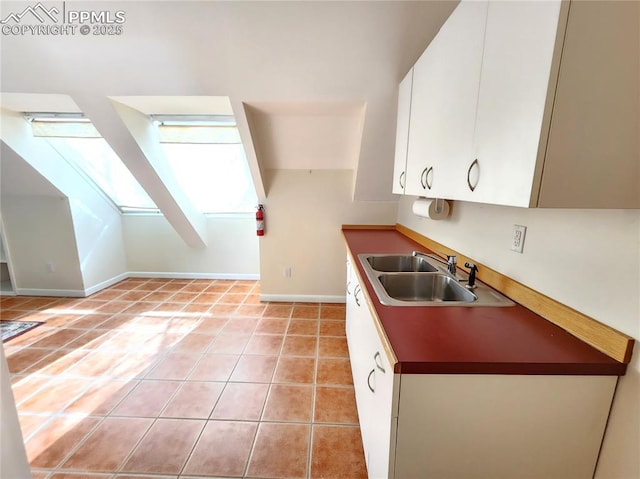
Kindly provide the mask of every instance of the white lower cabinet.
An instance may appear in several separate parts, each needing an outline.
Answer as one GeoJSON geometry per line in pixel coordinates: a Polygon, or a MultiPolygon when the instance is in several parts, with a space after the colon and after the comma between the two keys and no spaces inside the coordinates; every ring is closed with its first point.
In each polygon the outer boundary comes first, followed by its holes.
{"type": "Polygon", "coordinates": [[[395,374],[391,356],[386,353],[377,320],[351,264],[347,260],[348,272],[346,330],[361,431],[369,479],[465,479],[560,478],[565,479],[592,478],[595,468],[617,380],[616,376],[564,376],[473,374],[395,374]]]}
{"type": "Polygon", "coordinates": [[[347,316],[346,331],[359,419],[367,468],[370,478],[381,478],[392,477],[393,454],[395,450],[394,440],[397,416],[397,401],[394,401],[394,391],[397,391],[397,375],[394,375],[393,366],[388,359],[363,292],[357,280],[357,276],[351,271],[350,276],[353,287],[347,297],[347,316]]]}
{"type": "Polygon", "coordinates": [[[593,477],[617,379],[611,376],[550,376],[484,375],[402,375],[394,475],[398,479],[422,478],[453,479],[492,479],[533,478],[584,479],[593,477]]]}

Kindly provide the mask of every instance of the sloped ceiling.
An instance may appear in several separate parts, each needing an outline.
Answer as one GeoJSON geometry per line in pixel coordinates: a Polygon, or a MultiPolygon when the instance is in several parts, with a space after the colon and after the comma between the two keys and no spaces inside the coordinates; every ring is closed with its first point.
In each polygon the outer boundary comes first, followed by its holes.
{"type": "Polygon", "coordinates": [[[266,169],[353,169],[357,167],[366,108],[363,102],[297,102],[295,103],[257,103],[245,104],[245,111],[248,117],[254,145],[259,152],[258,156],[261,166],[266,169]]]}
{"type": "MultiPolygon", "coordinates": [[[[43,178],[62,189],[68,197],[81,196],[82,185],[69,179],[68,175],[61,173],[68,164],[45,159],[52,149],[40,139],[33,138],[21,113],[26,111],[47,112],[67,112],[84,111],[141,185],[174,229],[191,248],[202,248],[206,246],[205,224],[204,216],[194,208],[189,197],[179,186],[167,167],[165,159],[159,147],[155,131],[148,116],[137,110],[114,100],[105,103],[101,98],[85,98],[84,109],[80,109],[69,96],[65,99],[62,95],[3,93],[0,102],[1,123],[0,136],[7,151],[15,152],[15,157],[8,155],[7,161],[19,159],[32,167],[41,176],[29,175],[36,184],[43,178]]],[[[5,166],[5,159],[3,154],[2,171],[6,170],[14,177],[18,172],[27,173],[30,169],[9,165],[5,166]]],[[[27,180],[28,176],[24,174],[18,178],[27,193],[30,189],[27,180]]],[[[8,195],[8,191],[3,188],[1,194],[8,195]]]]}
{"type": "MultiPolygon", "coordinates": [[[[320,103],[362,105],[361,139],[343,138],[332,147],[351,152],[357,142],[359,151],[355,161],[353,153],[343,154],[346,167],[357,169],[354,198],[365,200],[392,200],[391,189],[397,84],[433,37],[457,3],[453,1],[273,2],[268,1],[248,2],[197,1],[169,2],[68,2],[65,9],[124,12],[126,19],[120,35],[1,35],[1,87],[3,92],[26,93],[67,94],[88,114],[86,105],[96,105],[113,97],[174,96],[228,96],[240,127],[254,179],[261,184],[261,168],[276,166],[308,168],[328,168],[338,159],[330,151],[303,155],[292,154],[307,146],[314,151],[322,141],[311,134],[318,115],[300,110],[295,114],[307,120],[304,142],[294,135],[286,136],[288,118],[264,105],[306,105],[313,109],[320,103]],[[260,145],[255,150],[244,104],[257,110],[258,128],[267,147],[260,145]],[[268,153],[260,159],[260,147],[268,153]],[[285,143],[298,141],[293,147],[285,143]]],[[[26,2],[0,2],[0,18],[23,10],[26,2]]],[[[354,136],[358,129],[348,116],[335,119],[354,136]]],[[[99,115],[115,114],[109,109],[98,105],[92,109],[99,115]]],[[[315,134],[326,135],[330,125],[326,122],[315,134]]],[[[102,120],[91,118],[98,125],[102,120]]]]}
{"type": "Polygon", "coordinates": [[[41,196],[64,197],[65,195],[54,186],[16,153],[3,142],[0,142],[0,156],[2,160],[0,163],[0,189],[3,195],[32,196],[41,196]]]}
{"type": "Polygon", "coordinates": [[[219,96],[215,97],[205,96],[121,96],[119,97],[111,97],[111,99],[135,109],[147,115],[160,114],[191,115],[234,115],[229,100],[226,96],[219,96]]]}

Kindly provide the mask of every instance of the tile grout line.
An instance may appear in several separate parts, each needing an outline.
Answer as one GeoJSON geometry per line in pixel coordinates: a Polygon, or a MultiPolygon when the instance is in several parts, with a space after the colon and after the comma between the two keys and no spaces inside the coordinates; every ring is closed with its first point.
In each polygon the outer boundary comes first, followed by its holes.
{"type": "MultiPolygon", "coordinates": [[[[123,468],[139,446],[150,433],[151,430],[161,417],[162,412],[166,409],[182,388],[193,371],[203,358],[205,353],[200,353],[201,357],[189,370],[184,379],[180,380],[181,384],[169,397],[164,405],[158,413],[149,427],[138,441],[132,448],[115,472],[112,477],[117,477],[118,473],[123,472],[123,468]]],[[[205,419],[201,430],[183,464],[176,476],[177,477],[180,475],[191,456],[207,424],[207,420],[205,419]]],[[[118,402],[119,406],[146,378],[158,365],[161,359],[158,359],[139,382],[135,387],[131,389],[127,395],[118,402]]],[[[174,345],[162,356],[165,357],[173,350],[174,345]]],[[[115,411],[117,404],[112,408],[108,417],[119,417],[117,416],[111,416],[111,412],[115,411]]],[[[182,339],[192,332],[193,328],[181,336],[182,339]]],[[[170,419],[185,420],[185,419],[172,418],[170,419]]],[[[210,414],[216,406],[214,405],[210,414]]],[[[168,382],[173,380],[166,379],[168,382]]],[[[215,403],[219,400],[219,396],[215,403]]]]}
{"type": "MultiPolygon", "coordinates": [[[[77,415],[81,415],[78,413],[67,413],[66,409],[78,399],[84,396],[100,379],[94,378],[63,378],[64,379],[89,379],[89,383],[78,396],[73,397],[73,399],[64,404],[57,412],[35,412],[37,411],[30,412],[28,411],[24,414],[35,415],[39,415],[37,416],[48,414],[51,416],[42,424],[28,435],[27,437],[22,437],[25,444],[39,432],[56,417],[77,415]]],[[[55,381],[56,377],[51,375],[51,379],[36,391],[39,391],[50,384],[55,381]]],[[[35,393],[28,396],[28,398],[34,397],[35,393]]],[[[21,404],[25,401],[23,400],[21,404]]],[[[98,415],[97,417],[102,417],[98,415]]]]}
{"type": "MultiPolygon", "coordinates": [[[[134,377],[130,379],[138,383],[130,389],[125,395],[110,408],[96,425],[88,432],[85,435],[63,460],[59,462],[56,469],[58,470],[88,439],[91,435],[98,427],[100,425],[105,422],[107,418],[130,418],[147,419],[150,417],[130,416],[113,416],[112,414],[121,403],[125,401],[142,382],[144,379],[134,377]]],[[[146,435],[158,418],[156,417],[138,443],[136,443],[130,452],[131,455],[140,442],[146,435]]],[[[125,463],[129,456],[128,455],[122,463],[122,467],[125,463]]],[[[99,381],[98,379],[90,384],[92,385],[99,381]]],[[[117,473],[113,474],[115,478],[117,473]]],[[[173,396],[173,394],[169,400],[170,401],[173,396]]],[[[112,379],[109,375],[108,378],[112,379]]]]}
{"type": "MultiPolygon", "coordinates": [[[[270,377],[267,393],[263,402],[261,410],[259,415],[255,432],[253,437],[251,446],[243,471],[242,477],[245,478],[249,472],[249,467],[254,454],[257,441],[258,434],[260,430],[260,426],[263,422],[262,420],[268,397],[270,393],[273,382],[279,363],[279,361],[284,344],[284,335],[280,347],[275,366],[270,377]]],[[[293,310],[293,306],[288,318],[287,327],[290,323],[293,310]]]]}
{"type": "Polygon", "coordinates": [[[316,402],[317,392],[317,378],[319,361],[320,355],[319,356],[320,342],[320,328],[321,306],[319,306],[317,330],[316,335],[314,361],[315,364],[313,376],[312,398],[310,423],[309,432],[309,447],[307,457],[307,478],[311,478],[312,473],[313,445],[313,426],[315,419],[316,402]]]}
{"type": "MultiPolygon", "coordinates": [[[[179,351],[176,345],[193,333],[198,324],[193,325],[183,332],[170,347],[163,347],[162,352],[158,357],[154,358],[154,362],[145,368],[145,372],[141,376],[111,377],[106,370],[101,376],[90,377],[91,381],[87,387],[77,397],[81,397],[89,389],[103,380],[120,379],[127,381],[136,381],[129,391],[112,406],[105,416],[100,419],[93,428],[87,432],[79,443],[74,446],[58,465],[62,465],[78,449],[85,443],[91,435],[107,418],[126,417],[135,417],[133,416],[117,416],[112,413],[145,381],[174,381],[180,383],[179,387],[174,390],[155,417],[149,418],[153,420],[142,436],[131,449],[125,457],[117,471],[109,472],[114,477],[120,473],[135,451],[150,433],[151,429],[156,425],[159,419],[194,420],[200,420],[204,423],[187,455],[177,476],[183,476],[186,466],[193,456],[196,447],[209,421],[213,421],[212,415],[229,383],[267,384],[268,389],[261,405],[260,412],[257,420],[243,420],[241,421],[256,424],[256,429],[251,442],[251,447],[244,468],[244,475],[246,476],[256,449],[258,434],[262,424],[283,422],[287,424],[297,424],[309,426],[308,453],[306,459],[306,477],[311,477],[312,473],[313,441],[313,430],[315,421],[317,394],[318,364],[320,357],[320,339],[324,337],[332,337],[344,339],[344,335],[335,336],[331,334],[321,335],[322,319],[322,304],[317,302],[318,312],[315,318],[308,318],[316,321],[314,338],[315,340],[313,356],[314,363],[312,384],[304,383],[304,384],[285,382],[276,384],[281,385],[293,384],[311,386],[311,416],[308,422],[274,420],[268,421],[264,419],[264,415],[274,383],[276,371],[280,360],[283,356],[284,346],[288,337],[294,336],[309,337],[305,335],[288,334],[289,327],[293,319],[308,319],[303,317],[299,318],[294,318],[294,308],[299,304],[291,303],[289,313],[282,333],[278,331],[257,331],[258,324],[265,319],[265,315],[270,303],[266,303],[257,316],[254,311],[248,311],[243,315],[237,311],[248,301],[250,296],[256,294],[259,283],[255,282],[250,290],[235,293],[244,295],[243,301],[237,305],[235,310],[224,314],[226,318],[226,323],[211,335],[211,339],[203,350],[198,352],[199,358],[180,379],[163,378],[155,379],[148,377],[161,361],[170,354],[179,352],[188,353],[188,350],[179,351]],[[205,354],[216,354],[211,351],[217,341],[221,339],[220,334],[226,325],[238,317],[243,316],[256,320],[256,324],[247,335],[248,339],[241,348],[240,353],[231,371],[224,382],[224,386],[212,405],[207,418],[176,418],[162,417],[163,413],[188,382],[196,367],[202,363],[205,354]],[[247,354],[247,350],[250,340],[257,335],[264,336],[281,336],[282,340],[275,356],[277,360],[268,383],[251,381],[231,381],[231,377],[237,369],[240,358],[248,356],[261,356],[270,357],[274,354],[247,354]]],[[[227,286],[225,293],[220,293],[220,297],[214,301],[208,311],[226,294],[231,293],[236,281],[227,286]]],[[[114,301],[131,291],[141,291],[143,290],[124,290],[117,296],[104,302],[114,301]]],[[[114,317],[125,314],[121,312],[108,315],[102,312],[106,318],[101,322],[103,323],[114,317]]],[[[136,353],[129,348],[122,348],[126,358],[121,362],[125,362],[128,356],[136,353]]],[[[87,355],[91,356],[95,351],[110,351],[109,347],[103,348],[101,344],[87,355]]],[[[326,354],[323,358],[330,359],[344,359],[343,356],[326,354]]],[[[155,306],[156,308],[160,308],[163,302],[171,302],[170,300],[178,291],[174,291],[171,297],[155,306]]],[[[199,324],[206,320],[207,313],[200,313],[199,324]]],[[[79,336],[83,336],[92,330],[97,329],[98,324],[92,327],[86,328],[86,332],[79,336]]],[[[205,383],[222,383],[222,381],[201,380],[195,381],[205,383]]],[[[286,356],[291,358],[300,357],[307,358],[310,356],[292,354],[286,356]]],[[[357,426],[357,424],[336,423],[335,426],[357,426]]],[[[330,386],[349,388],[348,384],[335,384],[330,386]]],[[[57,350],[64,349],[65,344],[69,344],[76,339],[67,341],[64,345],[59,346],[57,350]]],[[[185,289],[188,284],[198,284],[193,281],[182,285],[181,291],[185,289]]],[[[182,306],[183,311],[188,304],[195,304],[192,299],[182,306]]],[[[123,329],[116,334],[116,336],[127,334],[123,329]]],[[[323,319],[337,321],[336,316],[323,319]]],[[[286,319],[275,316],[267,319],[286,319]]],[[[333,423],[317,423],[321,425],[333,425],[333,423]]],[[[156,476],[160,473],[152,473],[149,477],[156,476]]],[[[117,331],[117,327],[106,331],[117,331]]],[[[156,291],[160,291],[160,287],[156,285],[156,291]]],[[[64,407],[59,413],[64,415],[64,407]]],[[[42,389],[49,383],[41,385],[42,389]]],[[[143,285],[144,281],[136,284],[143,285]]],[[[203,294],[203,290],[196,294],[203,294]]],[[[80,316],[76,321],[85,316],[80,316]]],[[[116,347],[113,351],[119,351],[116,347]]],[[[252,302],[251,305],[258,305],[252,302]]]]}
{"type": "MultiPolygon", "coordinates": [[[[228,382],[227,380],[224,386],[220,392],[218,396],[210,410],[208,416],[204,419],[204,423],[203,427],[191,448],[181,468],[176,477],[180,477],[183,473],[189,462],[193,456],[193,454],[208,424],[215,409],[221,398],[223,393],[227,386],[228,382]]],[[[190,371],[187,378],[183,381],[183,385],[178,389],[180,390],[184,387],[193,371],[190,371]]],[[[167,408],[171,401],[168,401],[161,413],[167,408]]],[[[202,361],[206,353],[202,353],[203,358],[196,364],[198,364],[202,361]]],[[[213,340],[206,350],[212,345],[214,341],[213,340]]],[[[234,370],[237,364],[237,360],[234,366],[234,370]]],[[[213,381],[207,381],[210,382],[215,382],[213,381]]]]}
{"type": "MultiPolygon", "coordinates": [[[[144,378],[131,378],[138,383],[134,386],[115,404],[110,409],[92,429],[88,432],[85,435],[63,460],[58,463],[56,470],[60,470],[60,467],[83,445],[97,428],[108,419],[154,419],[139,441],[135,444],[120,466],[123,467],[126,462],[143,439],[144,439],[159,417],[152,418],[151,416],[126,416],[112,415],[119,405],[125,401],[142,383],[144,378]]],[[[168,400],[169,403],[177,391],[172,394],[168,400]]],[[[120,470],[119,468],[114,475],[114,478],[120,470]]],[[[100,380],[99,379],[91,383],[92,385],[100,380]]],[[[97,473],[103,471],[90,471],[97,473]]]]}
{"type": "MultiPolygon", "coordinates": [[[[106,420],[106,416],[100,419],[81,439],[78,443],[74,445],[71,449],[55,466],[51,468],[52,471],[51,475],[61,470],[61,468],[70,457],[82,446],[101,424],[106,420]]],[[[94,417],[92,416],[86,416],[89,417],[94,417]]]]}
{"type": "MultiPolygon", "coordinates": [[[[176,476],[176,477],[180,477],[183,473],[188,464],[191,459],[196,448],[208,424],[209,420],[205,418],[203,426],[197,437],[194,442],[188,454],[187,454],[184,462],[176,476]]],[[[210,416],[213,412],[213,409],[215,409],[215,404],[210,413],[210,416]]],[[[218,402],[219,396],[216,402],[218,402]]]]}

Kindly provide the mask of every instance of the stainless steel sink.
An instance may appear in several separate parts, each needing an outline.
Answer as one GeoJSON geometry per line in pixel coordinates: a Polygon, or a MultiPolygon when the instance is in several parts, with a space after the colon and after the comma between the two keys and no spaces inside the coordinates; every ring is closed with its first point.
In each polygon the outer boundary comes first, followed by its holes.
{"type": "Polygon", "coordinates": [[[438,268],[429,263],[423,256],[403,255],[370,255],[366,256],[366,260],[374,270],[382,272],[439,272],[438,268]]]}
{"type": "Polygon", "coordinates": [[[377,278],[388,295],[395,300],[406,301],[413,301],[446,302],[452,301],[465,302],[472,302],[478,299],[475,295],[450,276],[443,274],[421,274],[414,273],[410,274],[379,274],[377,278]]]}
{"type": "Polygon", "coordinates": [[[430,255],[372,254],[360,254],[358,257],[370,282],[380,302],[385,305],[392,306],[491,306],[498,307],[515,305],[511,300],[477,280],[476,287],[470,290],[465,287],[468,277],[467,273],[458,268],[459,279],[448,272],[446,262],[439,258],[430,255]]]}

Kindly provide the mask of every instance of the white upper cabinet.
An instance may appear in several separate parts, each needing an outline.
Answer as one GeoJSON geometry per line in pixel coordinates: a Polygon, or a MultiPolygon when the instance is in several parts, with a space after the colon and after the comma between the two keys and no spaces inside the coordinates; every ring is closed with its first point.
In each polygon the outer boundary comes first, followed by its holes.
{"type": "Polygon", "coordinates": [[[413,75],[413,67],[401,82],[399,86],[398,98],[397,123],[393,180],[392,192],[396,194],[402,194],[405,192],[406,178],[406,171],[408,140],[409,133],[412,91],[413,75]]]}
{"type": "Polygon", "coordinates": [[[640,1],[593,2],[573,1],[571,5],[564,44],[551,125],[537,204],[540,207],[583,208],[640,208],[640,1]]]}
{"type": "Polygon", "coordinates": [[[479,2],[462,0],[415,66],[407,163],[406,194],[524,207],[599,208],[640,208],[640,38],[639,34],[640,2],[528,1],[507,2],[501,1],[479,2]]]}
{"type": "Polygon", "coordinates": [[[455,189],[464,185],[455,183],[452,176],[454,165],[466,164],[471,152],[482,55],[482,45],[487,7],[487,2],[468,2],[459,4],[433,41],[414,66],[413,90],[409,138],[406,185],[405,192],[412,195],[449,198],[455,196],[455,189]]]}
{"type": "Polygon", "coordinates": [[[488,12],[476,118],[473,155],[467,159],[467,170],[458,173],[464,179],[469,173],[469,181],[474,191],[467,185],[468,194],[462,198],[474,201],[528,207],[530,202],[542,128],[561,5],[560,1],[525,1],[521,2],[490,2],[488,12]],[[477,159],[470,173],[468,167],[477,159]]]}

